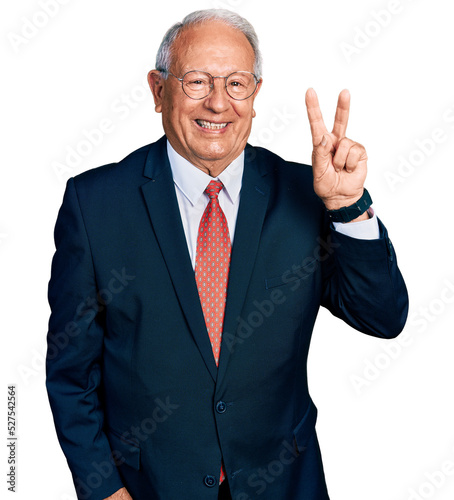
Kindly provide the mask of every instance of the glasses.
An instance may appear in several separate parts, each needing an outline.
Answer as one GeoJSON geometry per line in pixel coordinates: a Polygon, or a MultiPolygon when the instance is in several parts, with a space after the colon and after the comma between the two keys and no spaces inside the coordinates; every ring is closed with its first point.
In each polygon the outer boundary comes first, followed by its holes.
{"type": "Polygon", "coordinates": [[[245,100],[253,95],[259,82],[258,78],[252,73],[244,71],[240,71],[234,72],[227,76],[213,76],[207,72],[196,70],[192,70],[186,73],[180,78],[166,70],[159,70],[171,75],[182,83],[182,88],[185,94],[192,99],[199,100],[208,96],[212,91],[214,87],[214,78],[224,78],[225,82],[225,88],[228,95],[235,100],[245,100]]]}

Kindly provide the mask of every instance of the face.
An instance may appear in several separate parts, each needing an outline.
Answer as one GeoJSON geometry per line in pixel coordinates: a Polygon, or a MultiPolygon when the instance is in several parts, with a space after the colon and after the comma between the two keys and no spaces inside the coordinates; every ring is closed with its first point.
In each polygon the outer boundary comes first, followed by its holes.
{"type": "MultiPolygon", "coordinates": [[[[157,112],[162,113],[164,131],[173,148],[191,163],[214,177],[218,175],[243,151],[251,130],[252,119],[255,115],[253,108],[254,100],[261,84],[257,88],[255,94],[246,100],[238,101],[231,98],[225,90],[225,80],[218,78],[214,80],[214,89],[205,99],[193,100],[183,92],[181,82],[169,74],[166,80],[162,79],[158,71],[154,70],[149,73],[148,79],[154,98],[157,112]]],[[[203,70],[214,76],[226,76],[235,71],[254,71],[254,51],[243,33],[220,22],[213,21],[190,27],[183,31],[173,46],[173,56],[170,72],[180,78],[189,70],[203,70]]]]}

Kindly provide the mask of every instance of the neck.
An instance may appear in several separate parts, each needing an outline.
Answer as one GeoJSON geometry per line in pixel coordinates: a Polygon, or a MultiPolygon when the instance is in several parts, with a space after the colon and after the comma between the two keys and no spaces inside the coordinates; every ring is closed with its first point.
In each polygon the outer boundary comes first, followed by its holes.
{"type": "Polygon", "coordinates": [[[225,163],[227,162],[201,162],[197,163],[191,162],[193,165],[211,177],[216,178],[229,166],[231,162],[225,163]]]}
{"type": "MultiPolygon", "coordinates": [[[[172,144],[172,141],[168,139],[174,151],[194,166],[211,177],[215,178],[221,174],[234,160],[240,156],[246,146],[247,140],[244,141],[243,148],[239,144],[233,152],[221,158],[213,158],[200,156],[190,149],[182,147],[180,144],[172,144]]],[[[213,156],[216,154],[213,151],[213,156]]]]}

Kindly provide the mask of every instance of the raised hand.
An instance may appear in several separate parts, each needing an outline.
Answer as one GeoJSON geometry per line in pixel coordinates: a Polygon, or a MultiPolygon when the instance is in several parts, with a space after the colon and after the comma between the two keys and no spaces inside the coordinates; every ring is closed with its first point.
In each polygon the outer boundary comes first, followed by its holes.
{"type": "Polygon", "coordinates": [[[367,171],[367,156],[365,148],[360,144],[353,141],[345,136],[348,122],[350,105],[350,93],[345,89],[339,94],[333,130],[329,133],[324,123],[317,96],[313,89],[309,89],[306,94],[306,104],[311,130],[313,146],[312,162],[314,181],[314,189],[316,193],[322,200],[328,210],[336,210],[342,207],[351,205],[361,198],[367,171]]]}

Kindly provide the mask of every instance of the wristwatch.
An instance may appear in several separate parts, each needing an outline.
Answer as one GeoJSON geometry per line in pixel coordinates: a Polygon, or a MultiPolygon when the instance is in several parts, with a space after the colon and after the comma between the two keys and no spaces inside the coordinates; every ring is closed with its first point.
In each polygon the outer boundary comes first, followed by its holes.
{"type": "Polygon", "coordinates": [[[346,223],[351,221],[357,218],[365,212],[372,204],[372,200],[370,195],[368,191],[364,188],[363,194],[361,198],[355,203],[351,205],[346,207],[342,207],[336,210],[327,210],[327,214],[332,222],[341,222],[346,223]]]}

